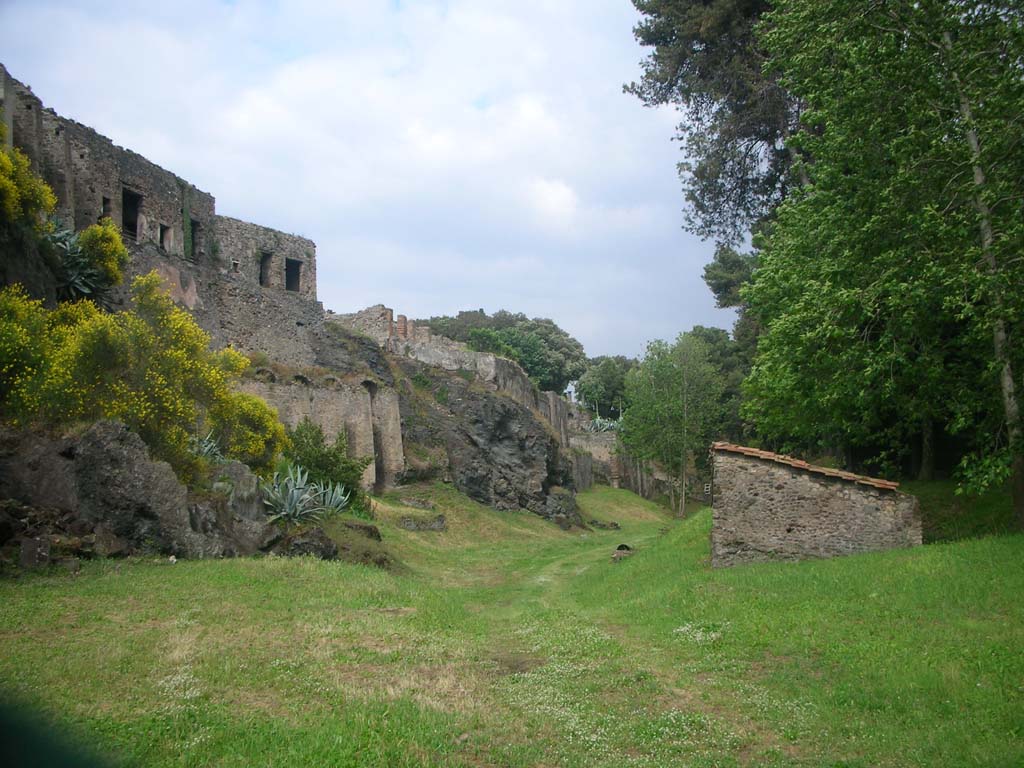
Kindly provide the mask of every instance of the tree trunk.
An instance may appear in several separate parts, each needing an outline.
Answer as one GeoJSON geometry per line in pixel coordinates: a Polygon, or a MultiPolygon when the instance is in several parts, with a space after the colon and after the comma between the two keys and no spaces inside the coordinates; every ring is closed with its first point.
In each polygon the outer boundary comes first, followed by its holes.
{"type": "MultiPolygon", "coordinates": [[[[1003,297],[997,281],[993,281],[996,285],[993,297],[995,309],[993,321],[993,343],[995,359],[1000,369],[1000,382],[1004,413],[1012,458],[1012,494],[1014,511],[1018,527],[1024,530],[1024,455],[1022,451],[1022,429],[1019,405],[1015,390],[1015,383],[1009,354],[1003,297]]],[[[974,205],[979,217],[979,225],[984,263],[991,276],[995,278],[999,271],[999,265],[993,249],[994,240],[991,213],[984,195],[987,181],[981,159],[980,141],[974,123],[973,112],[966,90],[952,61],[953,43],[951,33],[943,32],[943,45],[950,58],[950,71],[957,91],[960,113],[965,123],[965,136],[970,152],[973,171],[974,205]]]]}
{"type": "Polygon", "coordinates": [[[688,432],[689,424],[688,419],[687,374],[684,361],[682,371],[683,434],[682,449],[680,471],[680,502],[678,514],[679,518],[685,518],[686,490],[686,474],[688,439],[688,432]]]}
{"type": "Polygon", "coordinates": [[[920,463],[917,479],[921,481],[929,481],[934,480],[934,434],[935,430],[933,420],[928,416],[922,425],[920,463]]]}

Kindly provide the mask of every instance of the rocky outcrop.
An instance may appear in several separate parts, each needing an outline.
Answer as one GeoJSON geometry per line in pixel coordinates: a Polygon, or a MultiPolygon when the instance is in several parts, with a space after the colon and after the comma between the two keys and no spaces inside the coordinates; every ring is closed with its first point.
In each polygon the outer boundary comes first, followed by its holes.
{"type": "Polygon", "coordinates": [[[284,537],[273,549],[274,554],[291,557],[304,556],[309,556],[324,560],[338,560],[338,546],[326,533],[321,527],[315,527],[310,529],[294,533],[284,537]]]}
{"type": "Polygon", "coordinates": [[[212,493],[203,498],[190,497],[167,463],[151,460],[142,439],[118,422],[97,422],[79,437],[52,438],[39,435],[5,432],[0,439],[0,498],[14,499],[32,512],[21,518],[19,531],[12,531],[7,543],[17,538],[50,537],[78,539],[80,546],[68,548],[86,555],[109,556],[155,553],[191,558],[248,555],[264,549],[278,537],[277,530],[267,523],[255,476],[243,465],[233,461],[217,468],[212,493]]]}
{"type": "MultiPolygon", "coordinates": [[[[557,505],[549,502],[550,491],[557,486],[573,489],[572,468],[550,426],[533,411],[510,397],[490,390],[481,384],[410,359],[402,359],[399,364],[408,378],[400,392],[400,403],[408,464],[413,465],[426,461],[436,477],[451,481],[455,487],[475,500],[499,509],[527,509],[549,519],[564,518],[573,526],[581,523],[573,504],[561,497],[557,505]]],[[[419,479],[428,479],[430,470],[422,470],[419,479]]]]}
{"type": "Polygon", "coordinates": [[[447,522],[445,514],[438,514],[433,516],[415,515],[404,515],[397,520],[397,526],[405,530],[417,532],[430,531],[447,531],[447,522]]]}

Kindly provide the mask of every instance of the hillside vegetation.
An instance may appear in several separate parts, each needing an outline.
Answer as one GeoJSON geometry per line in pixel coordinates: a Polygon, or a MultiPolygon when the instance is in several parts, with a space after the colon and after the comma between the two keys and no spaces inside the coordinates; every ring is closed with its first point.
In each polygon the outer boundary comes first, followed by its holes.
{"type": "Polygon", "coordinates": [[[436,512],[424,513],[390,498],[377,505],[377,520],[398,566],[395,571],[303,559],[93,562],[75,577],[61,571],[0,583],[0,685],[19,700],[49,713],[84,742],[144,765],[485,765],[636,766],[835,765],[851,766],[1014,765],[1024,762],[1024,632],[1022,535],[988,538],[819,562],[767,564],[715,572],[707,568],[709,510],[680,523],[628,492],[599,487],[579,496],[585,518],[620,522],[622,531],[563,532],[529,513],[497,513],[439,485],[419,487],[415,494],[436,504],[436,512]],[[446,532],[406,532],[394,524],[402,515],[439,513],[447,515],[446,532]],[[635,546],[634,556],[613,564],[609,555],[620,542],[635,546]]]}

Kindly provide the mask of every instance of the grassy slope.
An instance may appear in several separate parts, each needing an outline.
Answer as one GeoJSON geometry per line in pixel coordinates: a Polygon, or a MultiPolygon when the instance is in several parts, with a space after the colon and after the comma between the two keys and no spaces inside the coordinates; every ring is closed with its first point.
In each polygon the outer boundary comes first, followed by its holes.
{"type": "Polygon", "coordinates": [[[1024,609],[1024,536],[995,538],[823,562],[755,566],[712,572],[706,566],[709,513],[678,523],[628,492],[599,488],[581,496],[585,516],[621,522],[622,532],[564,533],[529,514],[496,513],[440,486],[422,490],[449,519],[448,533],[402,532],[392,522],[406,510],[388,498],[377,509],[384,536],[405,567],[397,575],[345,564],[273,559],[178,563],[93,563],[77,578],[54,573],[0,584],[0,687],[69,721],[87,740],[148,765],[899,765],[1016,765],[1024,763],[1024,609]],[[633,558],[612,565],[609,552],[622,541],[638,546],[633,558]]]}

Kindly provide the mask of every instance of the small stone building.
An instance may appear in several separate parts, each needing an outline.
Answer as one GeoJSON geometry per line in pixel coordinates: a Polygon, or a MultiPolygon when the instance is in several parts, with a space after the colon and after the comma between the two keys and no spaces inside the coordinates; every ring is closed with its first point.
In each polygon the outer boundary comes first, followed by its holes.
{"type": "Polygon", "coordinates": [[[823,558],[892,548],[918,546],[923,542],[917,498],[898,491],[898,483],[809,464],[800,460],[762,450],[721,442],[713,444],[713,525],[711,538],[712,566],[721,567],[761,561],[823,558]]]}

